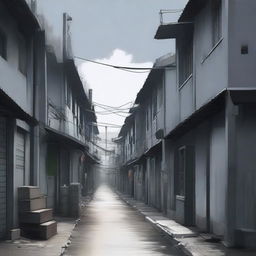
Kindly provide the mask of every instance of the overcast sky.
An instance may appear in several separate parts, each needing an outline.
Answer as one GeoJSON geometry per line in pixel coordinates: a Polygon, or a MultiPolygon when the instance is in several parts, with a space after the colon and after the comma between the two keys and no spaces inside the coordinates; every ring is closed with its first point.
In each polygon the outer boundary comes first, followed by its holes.
{"type": "MultiPolygon", "coordinates": [[[[155,59],[169,52],[174,52],[175,48],[175,44],[173,40],[154,40],[155,33],[159,24],[159,9],[183,9],[188,0],[38,0],[38,11],[44,15],[52,29],[52,33],[57,37],[61,37],[62,33],[62,13],[66,12],[73,18],[72,25],[72,42],[74,55],[111,64],[124,66],[147,67],[151,66],[155,59]]],[[[90,63],[78,61],[80,74],[87,82],[94,92],[94,101],[101,104],[115,106],[120,106],[135,99],[137,93],[143,85],[147,74],[140,74],[130,73],[101,66],[90,63]]],[[[105,109],[95,108],[102,115],[98,115],[98,122],[113,123],[121,125],[124,121],[122,117],[115,115],[105,115],[105,109]]],[[[166,16],[165,21],[167,22],[176,21],[180,13],[166,16]]]]}

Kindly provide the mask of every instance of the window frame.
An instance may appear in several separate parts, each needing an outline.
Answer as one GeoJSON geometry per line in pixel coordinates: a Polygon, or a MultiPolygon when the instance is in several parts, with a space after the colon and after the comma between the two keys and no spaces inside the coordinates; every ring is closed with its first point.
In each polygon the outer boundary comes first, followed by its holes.
{"type": "Polygon", "coordinates": [[[192,36],[186,40],[184,40],[180,48],[179,47],[179,52],[178,56],[179,60],[179,88],[180,90],[183,86],[192,75],[193,73],[193,36],[192,36]]]}

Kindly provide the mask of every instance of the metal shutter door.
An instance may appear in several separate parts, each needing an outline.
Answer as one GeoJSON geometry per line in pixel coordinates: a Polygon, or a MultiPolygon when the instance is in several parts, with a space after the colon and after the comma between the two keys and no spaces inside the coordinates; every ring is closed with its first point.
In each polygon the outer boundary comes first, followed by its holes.
{"type": "Polygon", "coordinates": [[[16,171],[15,176],[16,174],[15,180],[17,181],[16,186],[17,184],[17,187],[25,185],[25,137],[23,133],[19,132],[17,132],[16,149],[16,171]]]}
{"type": "Polygon", "coordinates": [[[7,216],[6,211],[6,165],[6,153],[6,126],[6,122],[5,118],[0,117],[0,238],[3,238],[6,234],[6,220],[7,216]]]}

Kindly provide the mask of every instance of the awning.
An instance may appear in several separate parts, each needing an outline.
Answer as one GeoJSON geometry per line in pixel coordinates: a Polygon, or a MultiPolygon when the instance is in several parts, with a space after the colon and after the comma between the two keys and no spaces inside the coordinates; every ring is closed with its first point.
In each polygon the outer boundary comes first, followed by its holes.
{"type": "Polygon", "coordinates": [[[134,165],[138,162],[139,158],[135,158],[135,159],[130,160],[124,165],[127,167],[128,167],[132,165],[134,165]]]}
{"type": "Polygon", "coordinates": [[[224,89],[224,90],[199,109],[193,113],[193,114],[178,125],[166,136],[167,139],[174,138],[181,136],[194,127],[195,127],[208,118],[213,115],[219,112],[225,108],[225,97],[228,89],[224,89]]]}
{"type": "Polygon", "coordinates": [[[180,37],[193,29],[193,25],[194,26],[192,22],[179,22],[175,23],[172,23],[160,25],[156,33],[155,38],[156,39],[174,39],[180,37]]]}
{"type": "Polygon", "coordinates": [[[12,98],[1,89],[0,90],[0,100],[1,98],[0,105],[0,113],[6,116],[7,116],[22,120],[33,126],[36,126],[38,123],[38,121],[33,117],[29,114],[24,111],[12,98]]]}
{"type": "Polygon", "coordinates": [[[232,100],[234,104],[245,104],[256,103],[256,89],[250,88],[229,88],[230,95],[232,100]]]}
{"type": "Polygon", "coordinates": [[[71,146],[72,147],[82,150],[82,151],[87,150],[89,149],[88,145],[71,136],[60,131],[54,129],[48,126],[46,126],[45,129],[48,133],[47,138],[52,142],[56,142],[71,146]]]}
{"type": "Polygon", "coordinates": [[[95,156],[90,153],[89,151],[85,151],[84,153],[86,157],[85,161],[87,161],[92,164],[100,164],[100,160],[95,156]]]}
{"type": "Polygon", "coordinates": [[[157,152],[161,152],[162,150],[162,141],[159,141],[158,143],[146,151],[144,155],[147,156],[154,156],[157,152]]]}

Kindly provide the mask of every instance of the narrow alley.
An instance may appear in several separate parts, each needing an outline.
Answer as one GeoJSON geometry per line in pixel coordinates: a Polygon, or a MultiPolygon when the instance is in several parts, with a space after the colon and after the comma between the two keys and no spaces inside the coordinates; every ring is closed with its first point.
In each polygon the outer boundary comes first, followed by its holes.
{"type": "Polygon", "coordinates": [[[176,248],[171,245],[169,241],[162,237],[160,233],[155,230],[150,224],[146,222],[142,216],[123,202],[108,186],[102,185],[97,190],[92,201],[81,218],[81,221],[73,233],[70,247],[67,250],[64,255],[69,256],[110,256],[146,255],[159,256],[168,255],[182,255],[176,248]]]}

